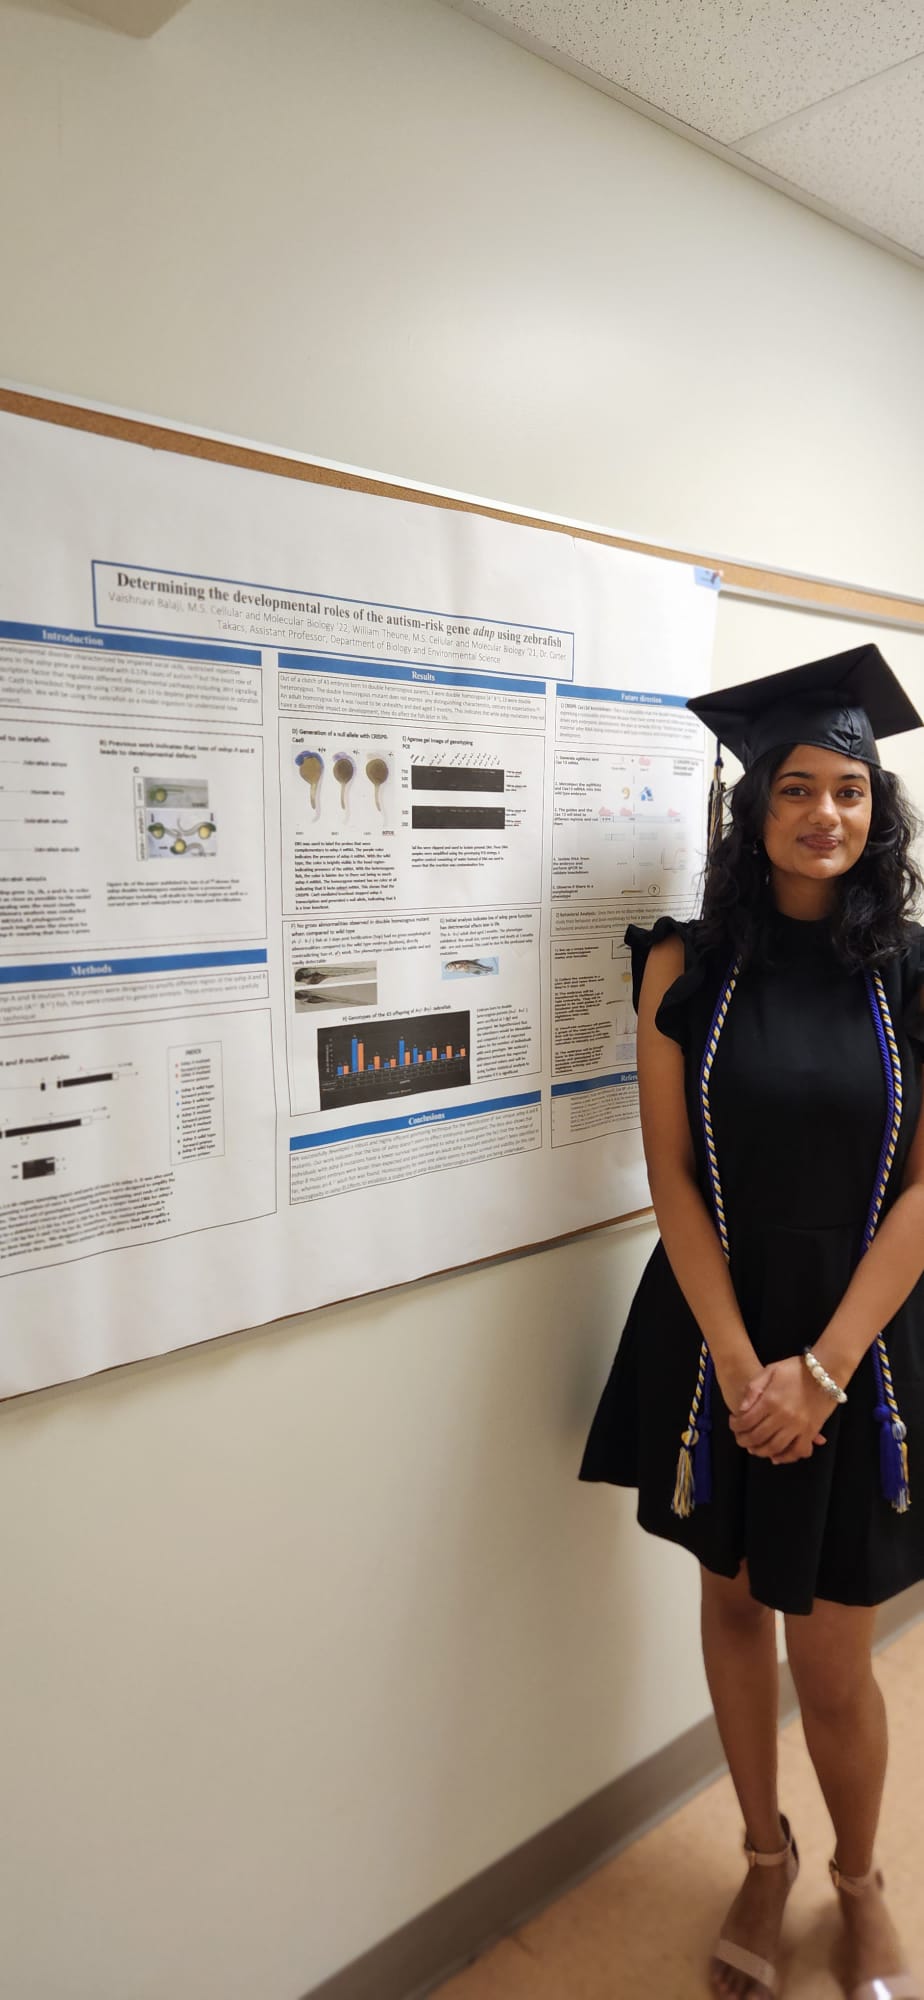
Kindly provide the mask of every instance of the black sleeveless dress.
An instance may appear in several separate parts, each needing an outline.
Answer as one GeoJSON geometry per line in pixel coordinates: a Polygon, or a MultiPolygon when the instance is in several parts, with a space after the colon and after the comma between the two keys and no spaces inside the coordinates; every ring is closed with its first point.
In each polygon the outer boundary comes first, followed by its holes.
{"type": "MultiPolygon", "coordinates": [[[[851,1605],[875,1605],[924,1577],[924,1278],[884,1330],[900,1416],[907,1427],[911,1507],[900,1515],[881,1494],[874,1360],[867,1354],[851,1381],[848,1401],[824,1425],[828,1442],[807,1460],[780,1467],[747,1454],[733,1438],[717,1382],[713,1386],[712,1497],[683,1520],[671,1511],[679,1446],[695,1388],[701,1335],[659,1241],[641,1279],[585,1448],[580,1478],[639,1488],[638,1519],[645,1530],[686,1547],[711,1571],[733,1578],[746,1557],[753,1596],[785,1613],[808,1614],[816,1597],[851,1605]]],[[[864,975],[846,972],[834,958],[826,925],[778,917],[772,969],[741,975],[719,1039],[709,1090],[728,1230],[732,1281],[754,1347],[764,1364],[801,1352],[819,1338],[858,1262],[886,1124],[887,1087],[864,975]]],[[[684,937],[686,968],[661,1001],[656,1025],[684,1050],[687,1105],[701,1188],[712,1213],[700,1108],[700,1066],[718,997],[729,969],[727,954],[704,954],[697,946],[697,927],[663,918],[651,932],[630,928],[636,1005],[648,950],[670,934],[684,937]]],[[[920,1106],[924,1055],[924,929],[909,924],[907,949],[882,975],[901,1058],[904,1098],[898,1149],[882,1213],[897,1197],[920,1106]]]]}

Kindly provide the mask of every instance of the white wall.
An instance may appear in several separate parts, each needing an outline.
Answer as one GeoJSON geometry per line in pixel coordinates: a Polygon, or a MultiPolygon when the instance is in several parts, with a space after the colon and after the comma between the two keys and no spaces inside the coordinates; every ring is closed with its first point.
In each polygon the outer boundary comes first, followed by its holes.
{"type": "MultiPolygon", "coordinates": [[[[635,1532],[630,1496],[578,1489],[573,1478],[585,1428],[652,1234],[645,1226],[348,1306],[20,1402],[0,1412],[0,1519],[3,1523],[4,1986],[25,2000],[291,2000],[704,1714],[692,1564],[635,1532]]],[[[194,0],[149,44],[0,4],[0,375],[702,548],[920,593],[924,519],[924,281],[920,275],[430,0],[194,0]]],[[[742,606],[721,616],[720,678],[773,655],[766,616],[742,606]]]]}

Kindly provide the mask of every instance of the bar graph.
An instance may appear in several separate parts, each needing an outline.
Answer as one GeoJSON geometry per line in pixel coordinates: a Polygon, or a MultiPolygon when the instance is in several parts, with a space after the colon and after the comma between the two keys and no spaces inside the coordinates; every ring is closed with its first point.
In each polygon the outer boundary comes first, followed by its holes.
{"type": "Polygon", "coordinates": [[[318,1030],[318,1066],[321,1109],[339,1109],[380,1099],[467,1085],[470,1081],[470,1012],[464,1010],[318,1030]]]}

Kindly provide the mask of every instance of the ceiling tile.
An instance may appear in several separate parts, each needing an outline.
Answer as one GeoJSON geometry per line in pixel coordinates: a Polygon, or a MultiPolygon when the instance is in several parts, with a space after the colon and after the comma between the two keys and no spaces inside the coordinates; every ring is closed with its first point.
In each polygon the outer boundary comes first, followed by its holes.
{"type": "Polygon", "coordinates": [[[924,57],[900,70],[873,79],[844,95],[740,144],[741,155],[924,257],[924,57]]]}
{"type": "Polygon", "coordinates": [[[924,52],[924,0],[474,0],[449,1],[575,62],[709,136],[727,143],[924,52]]]}

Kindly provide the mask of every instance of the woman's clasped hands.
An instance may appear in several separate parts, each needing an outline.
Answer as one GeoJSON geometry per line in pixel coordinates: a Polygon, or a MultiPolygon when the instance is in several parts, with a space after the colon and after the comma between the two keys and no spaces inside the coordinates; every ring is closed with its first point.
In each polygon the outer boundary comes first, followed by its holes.
{"type": "Polygon", "coordinates": [[[729,1419],[731,1430],[740,1446],[752,1455],[768,1459],[775,1465],[789,1464],[810,1457],[815,1447],[827,1443],[820,1428],[834,1408],[831,1398],[813,1379],[800,1356],[792,1356],[763,1368],[749,1383],[729,1419]]]}

